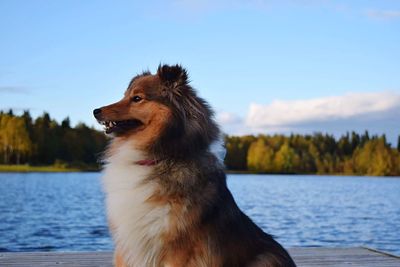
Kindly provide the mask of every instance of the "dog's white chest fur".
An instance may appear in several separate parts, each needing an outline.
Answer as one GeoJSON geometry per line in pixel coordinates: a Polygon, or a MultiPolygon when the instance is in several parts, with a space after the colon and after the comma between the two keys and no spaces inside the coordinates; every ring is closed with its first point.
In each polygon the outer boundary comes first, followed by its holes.
{"type": "Polygon", "coordinates": [[[170,206],[160,206],[156,207],[145,202],[152,195],[156,189],[156,184],[149,182],[144,182],[152,170],[153,166],[144,166],[135,164],[134,162],[145,159],[141,152],[134,149],[132,144],[127,142],[118,149],[107,161],[104,173],[103,180],[104,189],[106,193],[106,202],[108,217],[116,247],[130,266],[155,266],[159,256],[162,244],[161,235],[165,232],[168,227],[168,217],[170,206]]]}

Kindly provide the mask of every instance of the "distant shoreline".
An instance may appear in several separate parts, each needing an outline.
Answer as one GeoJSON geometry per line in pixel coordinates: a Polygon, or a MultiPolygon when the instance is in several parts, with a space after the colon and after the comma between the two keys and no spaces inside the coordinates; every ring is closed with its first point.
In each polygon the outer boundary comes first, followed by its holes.
{"type": "Polygon", "coordinates": [[[366,177],[387,178],[400,178],[400,176],[391,176],[389,175],[385,176],[381,175],[382,176],[370,175],[362,175],[343,173],[275,173],[259,172],[245,171],[229,170],[225,170],[226,175],[227,174],[232,174],[253,175],[275,175],[296,176],[330,176],[351,177],[366,177]]]}
{"type": "MultiPolygon", "coordinates": [[[[89,168],[90,167],[84,168],[72,168],[60,166],[50,165],[37,166],[25,165],[6,165],[0,164],[0,173],[37,173],[41,172],[54,173],[61,173],[63,172],[67,173],[76,172],[100,172],[102,168],[93,168],[95,167],[89,168]]],[[[331,174],[313,173],[272,173],[254,172],[246,170],[242,171],[234,170],[225,170],[226,174],[233,174],[256,175],[286,175],[299,176],[303,175],[324,176],[353,176],[351,177],[357,176],[362,177],[366,176],[371,177],[385,177],[400,178],[399,176],[380,176],[360,175],[340,173],[331,174]]]]}
{"type": "Polygon", "coordinates": [[[4,165],[0,164],[0,173],[13,172],[29,173],[32,172],[85,172],[96,172],[100,171],[100,169],[92,168],[72,168],[60,166],[50,165],[41,166],[21,165],[4,165]]]}

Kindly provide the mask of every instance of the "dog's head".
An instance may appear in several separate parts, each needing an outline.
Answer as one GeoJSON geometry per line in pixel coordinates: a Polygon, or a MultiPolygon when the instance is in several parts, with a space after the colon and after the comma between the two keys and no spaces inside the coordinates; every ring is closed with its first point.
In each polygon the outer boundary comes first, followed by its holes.
{"type": "Polygon", "coordinates": [[[180,66],[159,65],[156,75],[146,72],[133,78],[121,100],[115,103],[94,110],[94,116],[105,128],[106,133],[111,134],[116,138],[133,138],[140,148],[157,157],[187,157],[207,148],[212,142],[218,138],[219,131],[213,119],[213,114],[207,103],[196,95],[195,91],[189,84],[187,72],[180,66]]]}

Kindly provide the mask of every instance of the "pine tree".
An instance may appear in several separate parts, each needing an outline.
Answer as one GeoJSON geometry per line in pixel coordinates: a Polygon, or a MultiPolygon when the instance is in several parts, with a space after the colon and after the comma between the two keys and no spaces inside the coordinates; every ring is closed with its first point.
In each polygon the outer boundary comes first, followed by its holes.
{"type": "Polygon", "coordinates": [[[362,146],[367,142],[370,140],[369,134],[368,130],[365,130],[365,132],[361,137],[361,146],[362,146]]]}
{"type": "Polygon", "coordinates": [[[61,127],[64,129],[69,129],[70,127],[70,121],[69,117],[66,117],[61,123],[61,127]]]}
{"type": "Polygon", "coordinates": [[[390,146],[390,144],[388,144],[387,139],[385,134],[383,134],[381,138],[382,138],[383,144],[386,146],[390,146]]]}

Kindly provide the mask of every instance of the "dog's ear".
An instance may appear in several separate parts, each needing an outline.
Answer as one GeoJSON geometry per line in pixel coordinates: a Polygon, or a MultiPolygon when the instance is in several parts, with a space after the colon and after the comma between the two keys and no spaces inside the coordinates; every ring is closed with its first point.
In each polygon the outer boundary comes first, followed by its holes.
{"type": "Polygon", "coordinates": [[[157,72],[157,74],[163,84],[170,89],[174,90],[172,89],[179,87],[184,86],[188,84],[188,78],[187,71],[181,66],[177,64],[178,65],[159,65],[157,72]]]}

